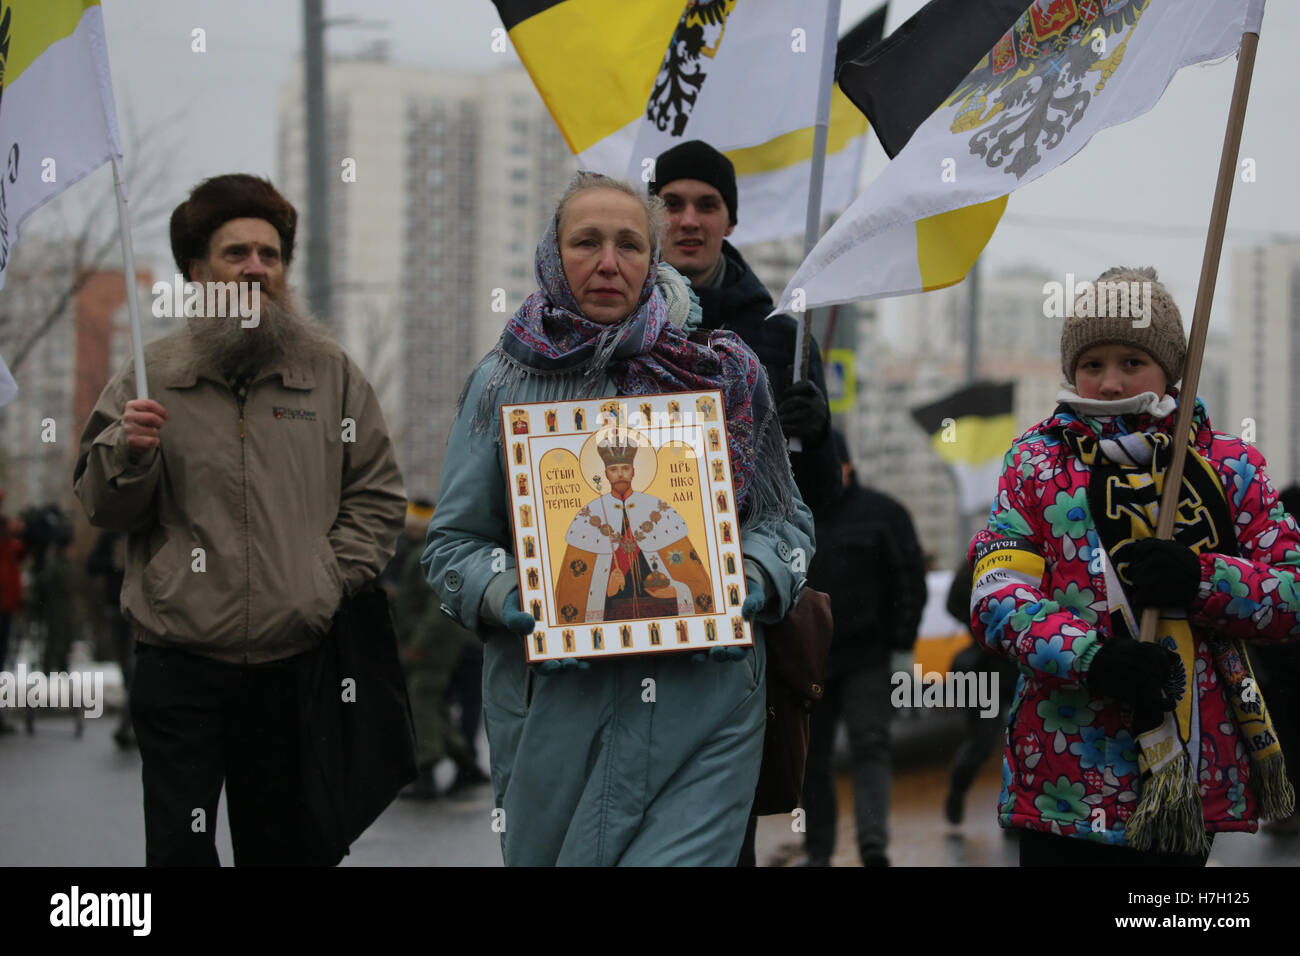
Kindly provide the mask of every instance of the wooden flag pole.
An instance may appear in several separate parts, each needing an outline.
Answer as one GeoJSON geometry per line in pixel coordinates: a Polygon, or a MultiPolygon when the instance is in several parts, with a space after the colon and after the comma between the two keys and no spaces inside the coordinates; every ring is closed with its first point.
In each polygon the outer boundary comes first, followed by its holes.
{"type": "MultiPolygon", "coordinates": [[[[1158,538],[1169,539],[1173,536],[1179,492],[1181,487],[1210,312],[1215,290],[1228,210],[1237,167],[1237,162],[1258,40],[1258,33],[1248,32],[1243,34],[1212,210],[1195,305],[1176,420],[1172,455],[1165,477],[1156,532],[1158,538]]],[[[1147,643],[1154,640],[1160,609],[1148,608],[1142,612],[1139,639],[1147,643]]]]}
{"type": "Polygon", "coordinates": [[[118,215],[127,301],[131,335],[137,399],[148,399],[148,390],[142,340],[135,268],[125,184],[122,179],[117,157],[113,157],[114,190],[118,215]]]}

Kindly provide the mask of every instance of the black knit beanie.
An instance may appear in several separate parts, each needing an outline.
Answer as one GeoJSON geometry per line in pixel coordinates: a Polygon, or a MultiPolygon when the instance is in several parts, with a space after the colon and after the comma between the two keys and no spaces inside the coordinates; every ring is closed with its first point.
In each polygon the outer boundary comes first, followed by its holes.
{"type": "Polygon", "coordinates": [[[674,146],[660,155],[655,162],[655,177],[649,188],[651,194],[658,195],[661,187],[679,179],[695,179],[706,183],[717,189],[727,207],[732,225],[737,224],[737,187],[734,166],[727,157],[703,141],[693,140],[674,146]]]}

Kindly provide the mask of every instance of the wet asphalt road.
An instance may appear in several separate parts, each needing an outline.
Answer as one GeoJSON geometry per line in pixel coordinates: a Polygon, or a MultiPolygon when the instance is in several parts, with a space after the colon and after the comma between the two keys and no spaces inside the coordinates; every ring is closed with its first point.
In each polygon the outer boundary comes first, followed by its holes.
{"type": "MultiPolygon", "coordinates": [[[[34,736],[18,733],[0,737],[0,865],[84,866],[140,866],[145,860],[139,756],[135,751],[122,752],[113,743],[114,715],[86,721],[84,735],[77,739],[71,718],[45,714],[37,722],[34,736]]],[[[1015,839],[1002,834],[993,817],[999,778],[996,757],[987,763],[968,798],[966,822],[953,828],[940,815],[946,787],[945,761],[955,745],[958,724],[945,725],[934,716],[930,723],[904,722],[895,725],[897,764],[892,811],[890,857],[896,866],[1005,866],[1016,864],[1015,839]]],[[[396,801],[356,843],[343,866],[501,866],[498,838],[491,828],[492,797],[489,787],[480,787],[432,802],[396,801]]],[[[1210,866],[1300,866],[1300,837],[1280,838],[1262,834],[1227,834],[1217,838],[1210,866]]],[[[801,862],[800,835],[792,832],[789,818],[773,816],[760,819],[757,847],[760,865],[796,865],[801,862]]],[[[834,864],[856,865],[848,778],[840,776],[841,818],[834,864]]],[[[232,862],[224,805],[217,821],[217,847],[223,864],[232,862]]],[[[439,782],[449,784],[450,765],[440,767],[439,782]]]]}

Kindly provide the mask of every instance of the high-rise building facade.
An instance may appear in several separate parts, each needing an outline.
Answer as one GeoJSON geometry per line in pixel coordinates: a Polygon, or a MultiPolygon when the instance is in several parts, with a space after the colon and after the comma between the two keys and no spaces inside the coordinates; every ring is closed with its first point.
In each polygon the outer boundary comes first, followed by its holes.
{"type": "MultiPolygon", "coordinates": [[[[460,391],[478,359],[493,346],[509,317],[534,289],[535,246],[576,164],[525,71],[517,67],[482,73],[403,66],[370,56],[327,62],[330,168],[331,282],[334,316],[325,317],[377,390],[410,496],[431,496],[437,492],[445,448],[460,391]]],[[[303,213],[295,275],[305,276],[307,207],[302,71],[297,68],[280,93],[278,185],[303,213]]]]}
{"type": "Polygon", "coordinates": [[[1278,488],[1300,479],[1300,241],[1262,244],[1235,250],[1231,257],[1231,328],[1230,341],[1231,369],[1228,385],[1228,420],[1214,423],[1221,430],[1248,437],[1253,429],[1255,443],[1268,462],[1269,477],[1278,488]]]}

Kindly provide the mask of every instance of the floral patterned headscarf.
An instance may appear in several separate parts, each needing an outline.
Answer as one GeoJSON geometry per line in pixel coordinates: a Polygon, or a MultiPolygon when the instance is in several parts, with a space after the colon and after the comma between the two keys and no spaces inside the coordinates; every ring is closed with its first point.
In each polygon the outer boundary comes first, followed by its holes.
{"type": "Polygon", "coordinates": [[[514,314],[488,360],[496,363],[481,395],[471,430],[484,434],[498,424],[498,406],[515,401],[526,381],[539,380],[542,386],[538,401],[559,401],[598,396],[606,376],[614,382],[621,396],[718,389],[723,395],[738,509],[750,503],[765,517],[793,512],[792,483],[767,477],[781,469],[756,469],[757,462],[773,454],[785,460],[785,450],[770,389],[758,359],[734,332],[714,331],[689,335],[671,322],[663,294],[657,286],[660,259],[655,249],[635,310],[621,321],[602,325],[583,315],[564,272],[558,243],[558,216],[553,218],[537,246],[535,269],[539,287],[514,314]]]}

